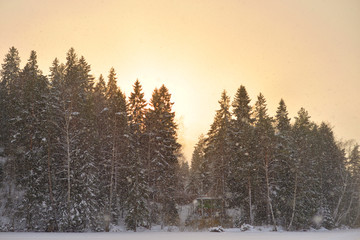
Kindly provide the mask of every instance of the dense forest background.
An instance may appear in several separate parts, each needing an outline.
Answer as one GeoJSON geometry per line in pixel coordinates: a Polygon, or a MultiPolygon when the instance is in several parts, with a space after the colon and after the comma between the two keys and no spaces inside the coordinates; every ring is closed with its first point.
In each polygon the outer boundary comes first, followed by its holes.
{"type": "Polygon", "coordinates": [[[65,64],[55,59],[52,64],[49,76],[44,76],[38,67],[36,51],[32,51],[25,67],[21,70],[18,50],[12,46],[6,56],[1,71],[0,92],[0,231],[108,231],[114,226],[124,224],[128,230],[136,230],[139,226],[151,229],[153,225],[170,226],[179,226],[179,206],[191,205],[196,198],[206,197],[217,202],[216,214],[208,216],[200,215],[195,211],[187,217],[185,224],[190,229],[220,225],[227,227],[238,227],[246,225],[273,225],[274,231],[279,226],[288,230],[294,230],[324,227],[330,229],[343,226],[360,227],[360,150],[358,144],[337,142],[330,126],[325,123],[317,124],[311,121],[308,111],[302,108],[291,124],[284,100],[280,101],[275,117],[268,116],[265,96],[260,93],[254,106],[250,106],[250,99],[244,86],[240,86],[232,102],[226,92],[222,93],[214,120],[207,135],[200,138],[194,150],[190,169],[181,154],[181,147],[177,139],[177,127],[169,91],[164,85],[154,90],[150,101],[146,102],[140,81],[135,81],[132,93],[127,98],[118,86],[115,70],[111,68],[106,81],[102,75],[95,81],[89,64],[72,49],[68,51],[65,64]]]}

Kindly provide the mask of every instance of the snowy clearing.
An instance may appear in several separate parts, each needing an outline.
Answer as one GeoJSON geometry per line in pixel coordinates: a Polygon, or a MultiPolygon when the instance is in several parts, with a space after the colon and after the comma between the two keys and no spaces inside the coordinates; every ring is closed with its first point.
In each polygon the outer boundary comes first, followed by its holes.
{"type": "Polygon", "coordinates": [[[355,230],[328,231],[322,232],[225,232],[221,233],[203,232],[145,232],[135,233],[131,232],[111,233],[0,233],[0,239],[3,240],[13,239],[30,240],[49,240],[53,239],[58,240],[70,240],[74,239],[79,240],[100,240],[98,239],[107,240],[158,240],[184,240],[182,239],[191,240],[235,240],[264,240],[262,239],[271,240],[360,240],[360,229],[355,230]]]}

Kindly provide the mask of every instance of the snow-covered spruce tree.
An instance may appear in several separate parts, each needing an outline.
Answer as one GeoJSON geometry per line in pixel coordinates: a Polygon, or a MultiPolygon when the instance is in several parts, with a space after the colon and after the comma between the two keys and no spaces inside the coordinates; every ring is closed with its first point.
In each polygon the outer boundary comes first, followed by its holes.
{"type": "Polygon", "coordinates": [[[73,193],[74,200],[80,214],[79,219],[80,223],[78,230],[82,231],[87,230],[96,230],[99,222],[99,209],[101,206],[101,202],[96,199],[100,196],[98,168],[100,167],[96,164],[97,159],[95,159],[95,145],[96,141],[93,133],[96,125],[95,118],[93,91],[93,81],[94,79],[90,73],[90,66],[82,55],[79,60],[77,65],[80,88],[80,96],[78,108],[79,124],[78,138],[79,140],[75,154],[76,161],[73,165],[76,170],[73,185],[73,193]]]}
{"type": "Polygon", "coordinates": [[[255,193],[256,213],[257,217],[256,221],[261,224],[267,223],[268,224],[272,223],[276,232],[277,229],[275,215],[275,211],[273,205],[273,201],[274,197],[273,193],[273,189],[277,187],[274,179],[276,168],[278,168],[278,163],[274,157],[274,129],[272,125],[273,119],[268,116],[265,97],[260,93],[255,104],[254,117],[255,115],[255,136],[257,152],[255,158],[257,173],[257,190],[255,193]]]}
{"type": "Polygon", "coordinates": [[[283,99],[281,99],[278,107],[276,112],[275,121],[275,129],[276,133],[275,140],[276,145],[275,148],[275,158],[277,162],[277,167],[275,173],[275,180],[277,183],[277,188],[272,190],[276,193],[275,197],[274,206],[275,211],[278,212],[277,220],[280,225],[284,226],[288,226],[291,216],[291,212],[292,208],[291,201],[292,191],[294,188],[293,183],[294,185],[293,162],[293,155],[292,153],[293,141],[291,133],[291,126],[286,105],[283,99]]]}
{"type": "Polygon", "coordinates": [[[106,137],[109,144],[107,148],[110,152],[109,157],[105,162],[106,192],[107,200],[105,203],[106,208],[105,217],[106,215],[105,230],[109,231],[109,223],[117,224],[122,211],[124,211],[125,203],[128,191],[128,182],[126,176],[128,175],[129,167],[129,162],[128,158],[129,152],[129,135],[126,98],[125,96],[117,85],[116,71],[111,67],[108,77],[108,81],[106,89],[106,109],[108,117],[107,124],[109,126],[106,137]]]}
{"type": "Polygon", "coordinates": [[[15,99],[11,99],[14,97],[14,89],[15,91],[20,71],[20,59],[18,50],[14,47],[11,47],[7,55],[5,56],[1,71],[0,88],[0,145],[5,147],[9,140],[10,134],[9,130],[9,125],[11,117],[12,109],[11,105],[15,99]]]}
{"type": "Polygon", "coordinates": [[[292,192],[292,212],[288,227],[289,230],[294,229],[305,229],[311,226],[313,217],[317,214],[317,196],[318,176],[316,170],[316,164],[312,150],[316,145],[314,141],[314,131],[316,131],[316,125],[310,121],[310,117],[307,111],[303,108],[301,108],[298,113],[298,117],[295,117],[295,122],[292,131],[292,136],[294,140],[294,163],[291,165],[293,169],[292,171],[294,175],[294,182],[292,192]]]}
{"type": "MultiPolygon", "coordinates": [[[[9,134],[5,149],[8,155],[9,159],[7,163],[9,180],[9,195],[17,193],[17,198],[9,200],[7,205],[9,211],[4,212],[10,214],[12,219],[11,228],[15,230],[39,230],[44,229],[44,222],[46,218],[45,207],[46,209],[44,183],[46,183],[45,173],[43,172],[46,153],[45,146],[46,138],[44,130],[45,118],[45,109],[48,86],[47,79],[43,76],[38,68],[36,52],[32,51],[28,62],[22,71],[18,73],[16,77],[10,80],[9,76],[12,71],[7,71],[7,64],[3,65],[4,69],[3,74],[7,75],[8,89],[8,103],[11,108],[9,112],[8,126],[9,134]],[[13,203],[14,199],[18,200],[16,207],[13,203]],[[15,218],[20,218],[16,222],[15,218]]],[[[13,71],[17,64],[9,62],[13,71]]],[[[13,47],[9,52],[18,55],[13,47]]],[[[17,59],[13,55],[12,60],[17,59]]]]}
{"type": "Polygon", "coordinates": [[[47,107],[46,111],[47,111],[46,129],[47,135],[47,167],[49,199],[51,203],[51,216],[47,225],[47,231],[54,231],[63,230],[58,228],[63,227],[65,220],[61,211],[65,209],[66,198],[64,178],[66,180],[66,162],[63,160],[66,159],[64,126],[64,109],[63,109],[65,101],[64,97],[65,89],[64,73],[65,65],[59,63],[58,59],[55,59],[50,68],[50,74],[49,78],[50,82],[50,90],[47,107]]]}
{"type": "Polygon", "coordinates": [[[22,177],[21,184],[24,191],[24,196],[21,208],[25,222],[25,226],[27,231],[45,230],[46,223],[48,218],[47,215],[48,211],[47,207],[49,203],[45,200],[48,194],[46,186],[47,182],[46,167],[47,150],[46,127],[46,107],[48,96],[48,81],[38,68],[36,51],[32,51],[29,59],[23,70],[20,74],[20,81],[23,87],[23,95],[17,100],[22,106],[22,110],[19,114],[19,119],[17,122],[17,129],[22,137],[18,138],[17,145],[22,147],[24,151],[23,160],[18,159],[23,162],[22,167],[17,170],[22,172],[22,177]]]}
{"type": "Polygon", "coordinates": [[[190,181],[187,192],[195,198],[199,196],[205,195],[209,192],[210,188],[210,184],[209,180],[210,176],[210,166],[205,157],[205,149],[206,145],[205,138],[202,134],[199,138],[198,142],[195,146],[192,156],[191,164],[190,177],[190,181]]]}
{"type": "Polygon", "coordinates": [[[156,221],[156,211],[158,212],[161,226],[168,225],[176,225],[178,222],[178,215],[176,207],[175,196],[177,184],[176,169],[178,169],[178,156],[180,148],[180,145],[177,141],[177,126],[174,119],[175,118],[175,114],[172,109],[171,95],[166,87],[163,84],[160,89],[155,89],[150,100],[150,108],[146,115],[145,124],[146,134],[148,138],[147,151],[147,164],[149,167],[148,177],[150,186],[150,200],[158,205],[152,204],[150,208],[150,215],[151,221],[156,221]],[[157,205],[159,210],[155,209],[157,205]]]}
{"type": "Polygon", "coordinates": [[[188,161],[183,157],[185,156],[180,155],[179,158],[179,163],[177,171],[176,169],[177,183],[178,183],[177,187],[177,191],[176,195],[177,201],[176,201],[178,205],[186,205],[190,203],[194,200],[193,196],[189,194],[188,189],[188,188],[190,181],[190,167],[188,161]]]}
{"type": "Polygon", "coordinates": [[[318,129],[316,137],[317,145],[316,143],[317,168],[317,172],[319,179],[319,185],[318,196],[319,200],[318,205],[318,212],[324,214],[323,216],[322,226],[328,229],[335,227],[336,220],[338,217],[338,210],[343,197],[344,182],[339,180],[341,179],[345,169],[345,156],[343,151],[337,145],[331,128],[326,123],[322,123],[318,129]]]}
{"type": "Polygon", "coordinates": [[[144,134],[145,126],[146,103],[140,82],[137,79],[133,87],[133,91],[129,98],[128,108],[130,119],[130,146],[131,150],[130,152],[129,175],[127,176],[128,182],[128,192],[126,202],[126,207],[127,211],[125,220],[128,229],[135,231],[140,226],[150,226],[149,221],[149,186],[147,177],[152,173],[148,173],[146,158],[147,154],[146,149],[146,135],[144,134]]]}
{"type": "Polygon", "coordinates": [[[360,147],[357,143],[351,150],[348,159],[348,168],[351,175],[350,182],[350,186],[348,190],[347,199],[347,209],[342,212],[346,220],[342,220],[352,227],[360,227],[360,147]]]}
{"type": "Polygon", "coordinates": [[[4,174],[3,185],[3,198],[1,202],[3,211],[2,214],[4,216],[2,224],[4,230],[16,230],[19,219],[17,212],[18,204],[19,200],[15,197],[19,195],[16,187],[19,179],[17,170],[19,166],[16,156],[17,149],[11,143],[10,137],[17,132],[16,131],[13,125],[19,110],[16,101],[16,97],[19,90],[20,59],[18,51],[15,47],[11,47],[7,55],[5,56],[1,71],[0,88],[0,92],[1,96],[0,101],[0,144],[4,149],[2,154],[7,159],[3,167],[4,174]]]}
{"type": "Polygon", "coordinates": [[[79,61],[73,47],[67,53],[67,61],[63,68],[56,60],[51,69],[52,82],[51,95],[51,110],[55,123],[52,128],[60,135],[53,138],[54,146],[52,153],[54,160],[54,167],[57,174],[63,176],[56,179],[54,189],[56,189],[57,208],[59,213],[58,220],[59,230],[66,231],[80,231],[86,229],[93,229],[96,219],[89,216],[95,216],[96,203],[93,199],[94,194],[98,191],[96,182],[91,178],[94,171],[95,173],[94,163],[93,150],[89,133],[92,131],[91,121],[93,113],[91,99],[93,79],[89,73],[90,67],[82,56],[79,61]]]}
{"type": "Polygon", "coordinates": [[[254,153],[252,145],[254,131],[251,125],[253,121],[251,114],[252,109],[250,105],[250,99],[245,87],[242,84],[237,91],[232,104],[234,118],[231,123],[231,129],[232,133],[231,137],[232,158],[229,177],[229,188],[232,194],[231,205],[234,207],[240,207],[245,213],[241,222],[245,222],[250,224],[254,224],[253,203],[254,165],[254,161],[252,161],[254,153]]]}
{"type": "Polygon", "coordinates": [[[97,175],[99,183],[99,191],[100,195],[96,199],[101,205],[97,210],[99,213],[99,225],[97,226],[97,230],[104,230],[109,231],[110,218],[108,212],[108,205],[104,204],[107,203],[109,199],[108,197],[109,193],[108,189],[109,183],[108,178],[109,174],[108,169],[108,164],[111,158],[111,145],[109,135],[111,127],[109,124],[109,110],[107,106],[106,97],[106,84],[104,79],[101,74],[95,86],[93,95],[94,103],[94,129],[92,134],[94,135],[94,152],[95,164],[97,171],[97,175]]]}
{"type": "Polygon", "coordinates": [[[205,157],[210,164],[210,177],[211,185],[209,194],[215,197],[221,198],[222,202],[221,207],[221,211],[220,222],[222,225],[226,216],[225,209],[228,201],[227,197],[228,187],[228,176],[230,172],[231,152],[231,147],[229,142],[231,138],[231,127],[230,98],[227,96],[226,91],[223,91],[221,97],[219,101],[220,109],[216,111],[216,114],[214,120],[208,133],[207,144],[205,151],[205,157]]]}

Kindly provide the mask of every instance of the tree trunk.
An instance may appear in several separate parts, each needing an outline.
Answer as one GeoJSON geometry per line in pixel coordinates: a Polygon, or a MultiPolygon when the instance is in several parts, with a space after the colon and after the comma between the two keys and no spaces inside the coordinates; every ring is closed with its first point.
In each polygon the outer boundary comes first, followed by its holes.
{"type": "Polygon", "coordinates": [[[295,176],[295,183],[293,196],[292,213],[291,219],[288,227],[288,230],[291,230],[295,214],[296,206],[297,189],[298,181],[298,174],[296,171],[295,176]]]}
{"type": "Polygon", "coordinates": [[[266,179],[267,195],[267,202],[270,209],[271,216],[274,228],[274,231],[278,231],[277,230],[276,222],[273,210],[272,203],[270,195],[269,175],[269,162],[268,157],[265,157],[265,175],[266,179]]]}
{"type": "Polygon", "coordinates": [[[249,202],[249,208],[250,224],[253,225],[254,223],[254,218],[252,208],[252,193],[251,182],[251,178],[249,174],[248,181],[248,186],[249,202]]]}
{"type": "Polygon", "coordinates": [[[347,186],[347,175],[346,175],[343,186],[342,191],[340,196],[336,207],[333,214],[333,218],[335,221],[335,226],[337,226],[339,222],[338,221],[338,214],[341,203],[346,192],[347,186]]]}
{"type": "MultiPolygon", "coordinates": [[[[147,155],[148,153],[147,160],[147,180],[151,190],[152,188],[152,183],[150,177],[151,169],[151,136],[149,132],[148,141],[148,150],[147,155]]],[[[149,218],[148,227],[151,231],[152,225],[152,220],[153,208],[152,206],[150,196],[148,199],[149,214],[149,218]]],[[[151,196],[154,198],[154,195],[151,196]]]]}
{"type": "Polygon", "coordinates": [[[70,131],[69,127],[70,123],[70,115],[72,113],[68,113],[69,115],[69,116],[65,116],[65,127],[66,141],[66,145],[67,163],[67,197],[68,211],[70,211],[71,192],[71,160],[70,141],[70,131]]]}
{"type": "Polygon", "coordinates": [[[55,208],[55,204],[53,195],[52,184],[52,174],[51,157],[50,144],[48,144],[48,157],[47,155],[48,161],[47,160],[48,170],[48,189],[49,193],[50,201],[52,207],[52,211],[54,219],[51,223],[48,228],[48,231],[52,232],[56,230],[57,228],[56,213],[55,208]]]}
{"type": "MultiPolygon", "coordinates": [[[[114,187],[113,185],[114,179],[115,166],[116,150],[116,136],[114,132],[113,135],[113,139],[112,154],[111,161],[110,180],[109,199],[107,214],[108,214],[107,222],[106,220],[106,227],[105,229],[108,233],[109,229],[109,225],[112,220],[112,203],[114,187]]],[[[115,130],[116,128],[116,120],[115,122],[115,130]]]]}

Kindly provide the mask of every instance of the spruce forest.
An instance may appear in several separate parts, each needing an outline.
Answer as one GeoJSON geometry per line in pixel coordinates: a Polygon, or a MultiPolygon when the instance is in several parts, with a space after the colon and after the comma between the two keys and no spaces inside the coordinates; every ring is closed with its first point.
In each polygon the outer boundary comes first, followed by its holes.
{"type": "Polygon", "coordinates": [[[194,149],[190,167],[183,159],[179,142],[170,91],[163,85],[153,91],[150,101],[145,100],[141,84],[137,79],[128,97],[118,88],[116,72],[112,67],[107,76],[96,79],[91,75],[91,68],[83,56],[79,57],[72,48],[66,53],[66,63],[61,63],[55,58],[50,68],[50,74],[46,77],[38,67],[36,51],[32,51],[25,65],[21,70],[18,49],[11,47],[2,64],[0,79],[0,231],[60,231],[65,232],[108,231],[117,226],[125,226],[127,230],[150,229],[156,226],[172,226],[193,231],[216,226],[243,228],[252,225],[271,225],[274,231],[281,229],[291,231],[318,228],[360,227],[360,150],[358,144],[339,142],[335,139],[332,129],[327,123],[314,123],[305,109],[301,108],[291,122],[285,102],[281,99],[274,117],[269,116],[265,98],[260,92],[253,107],[245,87],[240,85],[232,102],[225,90],[221,95],[218,110],[207,134],[200,137],[194,149]],[[187,209],[186,218],[182,219],[183,209],[187,209]]]}

